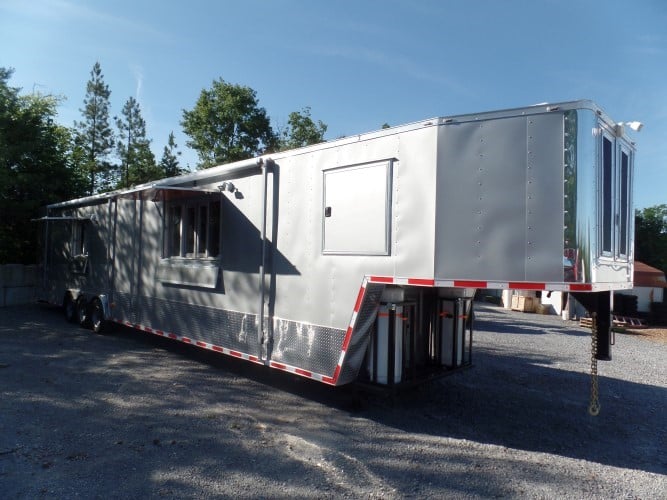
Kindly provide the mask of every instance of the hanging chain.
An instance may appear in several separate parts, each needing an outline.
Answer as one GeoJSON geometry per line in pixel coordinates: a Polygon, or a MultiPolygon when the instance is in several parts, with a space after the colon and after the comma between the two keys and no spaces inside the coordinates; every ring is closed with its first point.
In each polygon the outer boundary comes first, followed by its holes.
{"type": "Polygon", "coordinates": [[[598,335],[597,318],[597,313],[592,313],[591,340],[591,387],[590,402],[588,410],[591,416],[597,416],[600,411],[597,365],[597,339],[598,335]]]}

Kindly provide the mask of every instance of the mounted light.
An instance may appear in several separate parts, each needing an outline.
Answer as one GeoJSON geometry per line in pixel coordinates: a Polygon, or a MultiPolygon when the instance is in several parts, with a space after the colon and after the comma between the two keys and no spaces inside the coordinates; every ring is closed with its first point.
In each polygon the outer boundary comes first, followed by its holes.
{"type": "Polygon", "coordinates": [[[231,182],[223,182],[222,184],[218,186],[218,189],[222,192],[227,191],[231,193],[233,193],[237,191],[233,183],[231,182]]]}
{"type": "Polygon", "coordinates": [[[629,122],[620,122],[616,124],[615,128],[615,132],[617,137],[622,137],[624,132],[624,128],[626,126],[635,132],[641,131],[644,126],[642,122],[636,121],[631,121],[629,122]]]}

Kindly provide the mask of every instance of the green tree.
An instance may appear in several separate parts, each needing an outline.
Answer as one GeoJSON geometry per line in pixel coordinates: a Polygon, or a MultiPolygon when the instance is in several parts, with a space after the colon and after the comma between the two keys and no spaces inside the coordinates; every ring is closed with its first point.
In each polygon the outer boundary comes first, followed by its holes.
{"type": "Polygon", "coordinates": [[[170,177],[179,175],[187,172],[187,169],[180,167],[178,158],[181,154],[181,152],[177,150],[177,146],[174,135],[172,130],[169,135],[167,144],[164,148],[162,157],[159,164],[159,167],[164,177],[170,177]]]}
{"type": "Polygon", "coordinates": [[[311,117],[311,111],[310,107],[306,107],[300,112],[293,112],[289,115],[287,128],[281,132],[281,138],[280,149],[284,150],[297,148],[319,143],[324,142],[324,135],[328,126],[321,121],[314,122],[311,117]]]}
{"type": "Polygon", "coordinates": [[[33,263],[37,261],[37,238],[39,226],[30,220],[39,216],[40,208],[48,204],[84,195],[84,179],[71,163],[72,140],[70,130],[55,123],[59,101],[56,97],[37,94],[20,95],[20,89],[7,85],[14,70],[0,68],[0,263],[33,263]]]}
{"type": "Polygon", "coordinates": [[[155,162],[155,158],[150,148],[150,141],[147,137],[145,121],[142,116],[140,106],[134,97],[130,97],[122,109],[122,117],[115,119],[118,130],[117,152],[122,166],[120,181],[117,187],[127,187],[161,178],[163,174],[155,162]]]}
{"type": "Polygon", "coordinates": [[[208,168],[219,164],[246,159],[275,149],[279,141],[272,129],[265,109],[259,106],[255,91],[246,86],[227,83],[222,78],[214,81],[211,88],[202,90],[194,108],[190,111],[184,110],[181,124],[185,133],[191,139],[185,144],[197,151],[200,161],[199,168],[208,168]]]}
{"type": "Polygon", "coordinates": [[[113,151],[114,143],[114,136],[109,121],[109,98],[111,93],[104,79],[99,62],[95,62],[90,74],[90,79],[87,83],[84,101],[84,106],[81,110],[83,117],[83,121],[74,123],[78,133],[76,139],[76,145],[79,150],[76,155],[77,159],[82,162],[81,167],[89,174],[89,193],[92,194],[111,189],[115,183],[118,176],[117,167],[108,161],[108,155],[113,151]]]}
{"type": "Polygon", "coordinates": [[[662,204],[635,211],[635,258],[667,273],[667,204],[662,204]]]}

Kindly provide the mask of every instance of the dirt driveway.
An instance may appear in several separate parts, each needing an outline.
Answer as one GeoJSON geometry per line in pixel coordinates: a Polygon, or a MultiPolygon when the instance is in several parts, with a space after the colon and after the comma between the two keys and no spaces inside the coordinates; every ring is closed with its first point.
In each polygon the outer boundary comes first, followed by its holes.
{"type": "Polygon", "coordinates": [[[315,497],[386,498],[423,497],[660,498],[667,490],[667,345],[639,336],[618,335],[612,362],[600,363],[601,415],[588,416],[590,341],[586,330],[552,317],[515,313],[488,306],[478,308],[474,346],[474,367],[401,396],[397,401],[369,394],[359,408],[349,388],[335,389],[123,328],[111,335],[96,335],[66,323],[57,309],[30,306],[0,310],[0,491],[3,498],[50,498],[315,497]]]}

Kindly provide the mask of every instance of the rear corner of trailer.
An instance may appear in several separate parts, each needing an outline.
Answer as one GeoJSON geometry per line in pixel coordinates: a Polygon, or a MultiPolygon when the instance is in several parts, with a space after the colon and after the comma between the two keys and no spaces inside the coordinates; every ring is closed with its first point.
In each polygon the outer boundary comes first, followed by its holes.
{"type": "Polygon", "coordinates": [[[632,181],[634,146],[623,133],[599,108],[588,100],[555,105],[542,105],[443,121],[439,131],[435,255],[435,281],[478,284],[480,288],[579,291],[613,290],[631,287],[633,243],[632,181]]]}
{"type": "Polygon", "coordinates": [[[576,109],[570,110],[565,116],[565,170],[564,261],[569,267],[568,282],[589,284],[593,291],[628,289],[632,287],[634,248],[634,231],[633,186],[635,147],[624,125],[615,123],[600,109],[590,102],[584,102],[576,109]]]}

